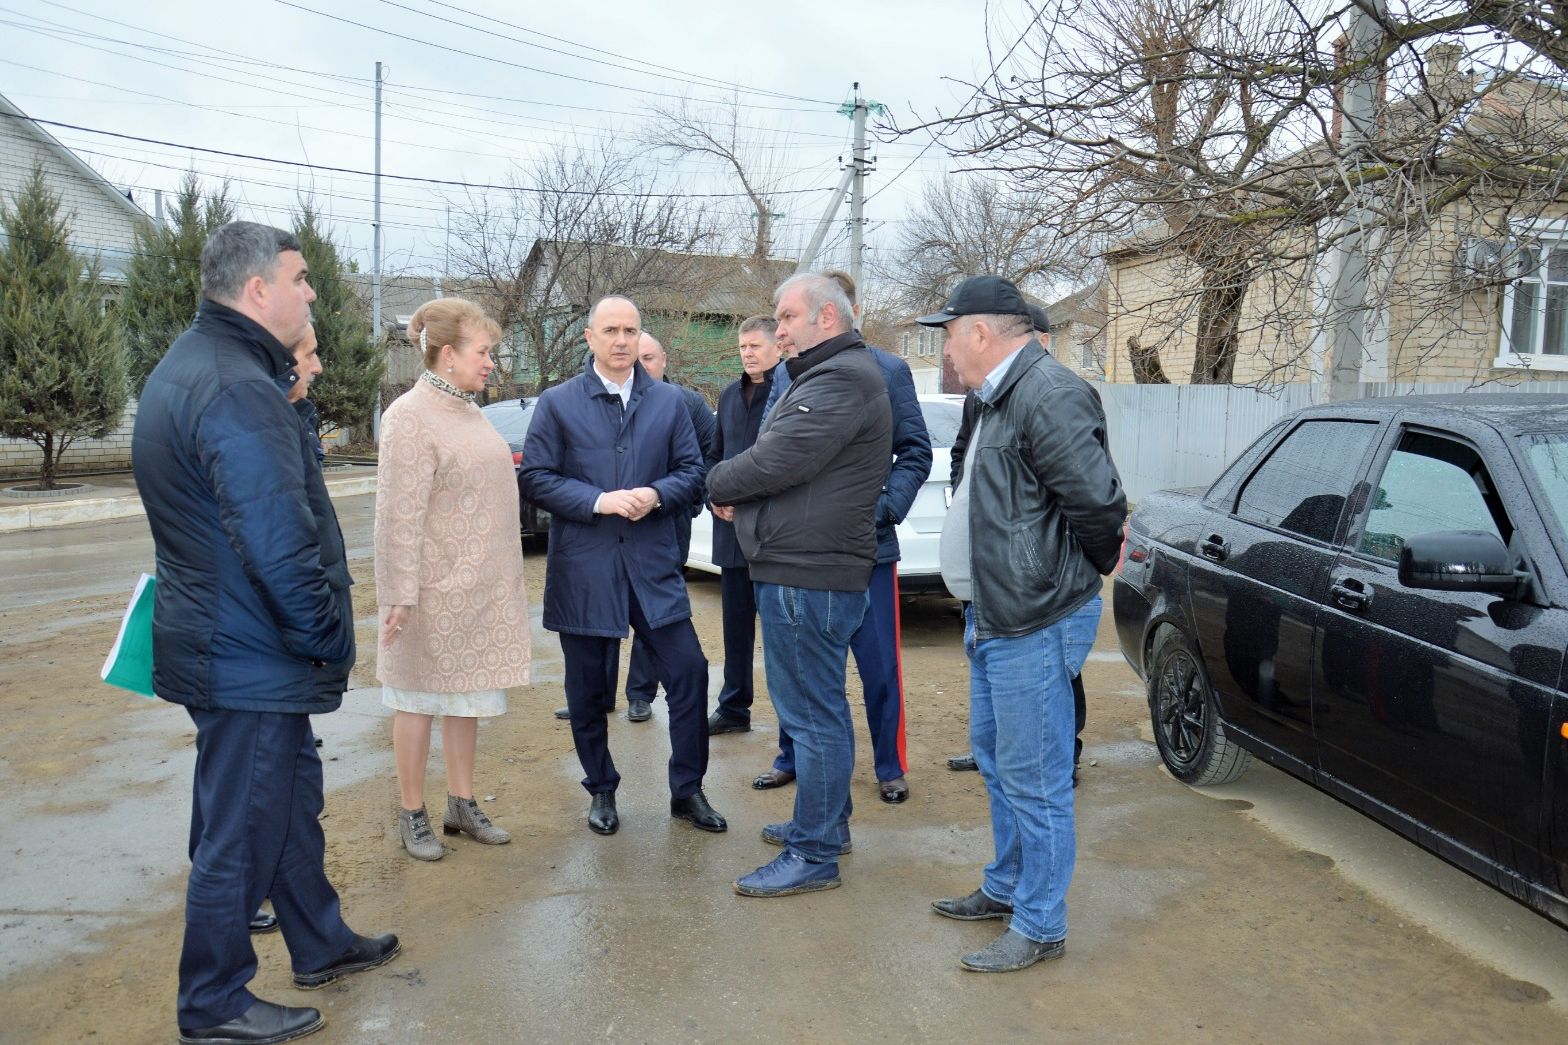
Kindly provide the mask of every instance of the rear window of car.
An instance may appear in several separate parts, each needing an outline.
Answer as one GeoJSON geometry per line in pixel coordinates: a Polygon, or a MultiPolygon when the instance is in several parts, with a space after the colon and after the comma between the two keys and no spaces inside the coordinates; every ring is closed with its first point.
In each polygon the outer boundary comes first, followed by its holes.
{"type": "Polygon", "coordinates": [[[533,409],[533,400],[523,400],[519,402],[499,403],[483,408],[483,413],[502,437],[510,443],[519,442],[526,436],[533,409]]]}
{"type": "Polygon", "coordinates": [[[951,448],[955,440],[961,422],[962,414],[961,404],[948,402],[922,402],[920,405],[933,448],[951,448]]]}
{"type": "Polygon", "coordinates": [[[1376,423],[1342,420],[1309,420],[1300,424],[1274,449],[1243,486],[1234,513],[1241,518],[1324,542],[1331,542],[1367,450],[1378,429],[1376,423]]]}

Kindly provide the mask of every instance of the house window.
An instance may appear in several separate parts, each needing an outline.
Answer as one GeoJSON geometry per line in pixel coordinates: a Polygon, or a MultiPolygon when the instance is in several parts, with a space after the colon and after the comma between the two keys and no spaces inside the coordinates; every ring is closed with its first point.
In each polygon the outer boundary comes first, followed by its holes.
{"type": "Polygon", "coordinates": [[[1512,261],[1518,274],[1505,288],[1499,351],[1495,366],[1568,371],[1568,222],[1534,222],[1521,230],[1520,241],[1512,261]]]}

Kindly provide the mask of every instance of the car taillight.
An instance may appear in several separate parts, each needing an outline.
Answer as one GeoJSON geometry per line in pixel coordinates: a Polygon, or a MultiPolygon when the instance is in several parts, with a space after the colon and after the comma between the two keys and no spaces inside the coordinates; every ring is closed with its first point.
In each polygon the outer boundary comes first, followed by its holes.
{"type": "Polygon", "coordinates": [[[523,459],[523,455],[521,451],[516,451],[512,453],[512,458],[514,463],[514,467],[520,467],[523,459]]]}

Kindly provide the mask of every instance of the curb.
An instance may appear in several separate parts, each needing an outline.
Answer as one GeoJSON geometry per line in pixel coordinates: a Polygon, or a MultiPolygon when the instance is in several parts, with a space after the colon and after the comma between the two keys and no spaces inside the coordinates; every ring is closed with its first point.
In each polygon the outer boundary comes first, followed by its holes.
{"type": "MultiPolygon", "coordinates": [[[[0,507],[0,533],[143,516],[144,509],[139,496],[132,494],[113,497],[89,498],[38,504],[0,507]]],[[[326,480],[329,496],[334,499],[373,493],[376,487],[376,475],[372,474],[326,480]]]]}

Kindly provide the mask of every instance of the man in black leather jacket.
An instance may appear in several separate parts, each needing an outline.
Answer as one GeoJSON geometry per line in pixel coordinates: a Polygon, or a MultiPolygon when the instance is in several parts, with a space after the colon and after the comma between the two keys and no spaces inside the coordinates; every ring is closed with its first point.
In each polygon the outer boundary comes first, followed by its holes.
{"type": "Polygon", "coordinates": [[[975,425],[965,450],[962,474],[944,525],[940,555],[945,584],[965,604],[965,648],[971,663],[970,728],[972,749],[989,794],[995,855],[974,893],[933,903],[938,914],[962,920],[1010,917],[1009,927],[990,946],[963,956],[961,967],[978,972],[1012,972],[1065,953],[1066,896],[1075,854],[1071,776],[1073,724],[1071,680],[1087,659],[1099,620],[1101,576],[1115,568],[1127,502],[1106,443],[1104,412],[1092,387],[1049,356],[1033,335],[1028,307],[1015,285],[998,277],[977,277],[961,283],[943,311],[918,322],[947,330],[946,356],[965,385],[978,391],[975,425]]]}

